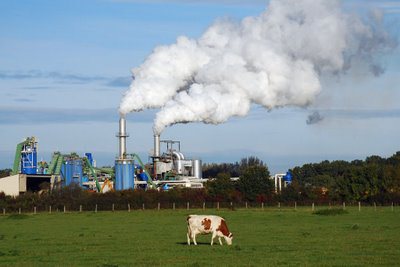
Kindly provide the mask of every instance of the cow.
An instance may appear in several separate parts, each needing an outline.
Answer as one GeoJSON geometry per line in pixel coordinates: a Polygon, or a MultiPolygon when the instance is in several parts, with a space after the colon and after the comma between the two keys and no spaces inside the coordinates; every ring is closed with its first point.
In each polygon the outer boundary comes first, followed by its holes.
{"type": "Polygon", "coordinates": [[[233,235],[228,229],[225,219],[219,216],[211,215],[189,215],[187,218],[187,242],[189,246],[192,238],[194,244],[197,245],[196,238],[196,234],[208,234],[212,233],[211,244],[212,245],[215,238],[218,237],[220,245],[223,245],[220,237],[223,237],[228,245],[232,244],[233,235]]]}

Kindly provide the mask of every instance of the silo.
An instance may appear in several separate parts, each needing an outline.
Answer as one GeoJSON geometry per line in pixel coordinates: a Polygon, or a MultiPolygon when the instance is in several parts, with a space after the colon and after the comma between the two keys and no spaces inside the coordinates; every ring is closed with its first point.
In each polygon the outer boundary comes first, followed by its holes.
{"type": "Polygon", "coordinates": [[[115,162],[115,189],[118,190],[122,190],[133,189],[134,187],[134,161],[131,159],[117,159],[115,162]]]}
{"type": "Polygon", "coordinates": [[[198,159],[194,159],[196,160],[193,160],[192,167],[192,173],[195,178],[201,179],[202,177],[202,161],[198,159]]]}

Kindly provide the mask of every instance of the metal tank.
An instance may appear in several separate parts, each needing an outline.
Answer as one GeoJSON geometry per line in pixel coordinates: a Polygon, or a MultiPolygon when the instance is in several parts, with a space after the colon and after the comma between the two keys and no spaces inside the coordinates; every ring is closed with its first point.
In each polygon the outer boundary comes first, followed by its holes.
{"type": "Polygon", "coordinates": [[[116,160],[115,163],[115,189],[117,190],[121,190],[134,189],[134,161],[130,159],[123,159],[121,160],[116,160]]]}
{"type": "Polygon", "coordinates": [[[80,184],[78,185],[82,186],[83,166],[83,162],[82,159],[74,159],[76,160],[72,160],[72,178],[71,182],[75,183],[76,184],[80,184]]]}
{"type": "Polygon", "coordinates": [[[61,176],[63,177],[64,183],[62,183],[66,186],[70,185],[72,181],[73,171],[73,166],[74,168],[73,162],[74,161],[69,159],[65,161],[61,168],[61,176]]]}
{"type": "Polygon", "coordinates": [[[174,168],[177,174],[182,175],[184,171],[183,161],[179,159],[175,160],[174,161],[174,168]]]}
{"type": "Polygon", "coordinates": [[[198,159],[196,159],[192,161],[192,174],[195,178],[202,179],[202,161],[198,159]]]}

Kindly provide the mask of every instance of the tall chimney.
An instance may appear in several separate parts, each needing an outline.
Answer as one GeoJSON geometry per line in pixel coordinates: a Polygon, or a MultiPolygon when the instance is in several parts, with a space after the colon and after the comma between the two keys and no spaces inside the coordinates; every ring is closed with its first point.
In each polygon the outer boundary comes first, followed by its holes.
{"type": "Polygon", "coordinates": [[[119,139],[119,157],[120,159],[124,159],[126,154],[126,138],[129,136],[126,131],[126,122],[125,115],[121,115],[119,122],[119,132],[117,135],[117,136],[119,139]]]}
{"type": "Polygon", "coordinates": [[[160,135],[156,134],[154,136],[154,155],[155,159],[156,157],[160,157],[160,135]]]}

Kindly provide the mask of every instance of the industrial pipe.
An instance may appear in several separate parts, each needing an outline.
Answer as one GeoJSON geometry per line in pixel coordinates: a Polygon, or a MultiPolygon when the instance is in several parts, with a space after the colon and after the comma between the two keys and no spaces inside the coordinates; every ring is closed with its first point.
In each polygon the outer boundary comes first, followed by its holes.
{"type": "Polygon", "coordinates": [[[126,155],[126,138],[129,136],[126,131],[126,120],[124,115],[121,115],[119,122],[119,132],[117,135],[117,136],[119,139],[119,157],[120,159],[124,159],[126,155]]]}
{"type": "Polygon", "coordinates": [[[174,150],[173,149],[172,154],[177,160],[184,160],[184,155],[180,152],[174,150]]]}
{"type": "Polygon", "coordinates": [[[154,156],[155,158],[160,157],[160,135],[155,134],[154,137],[154,156]]]}

